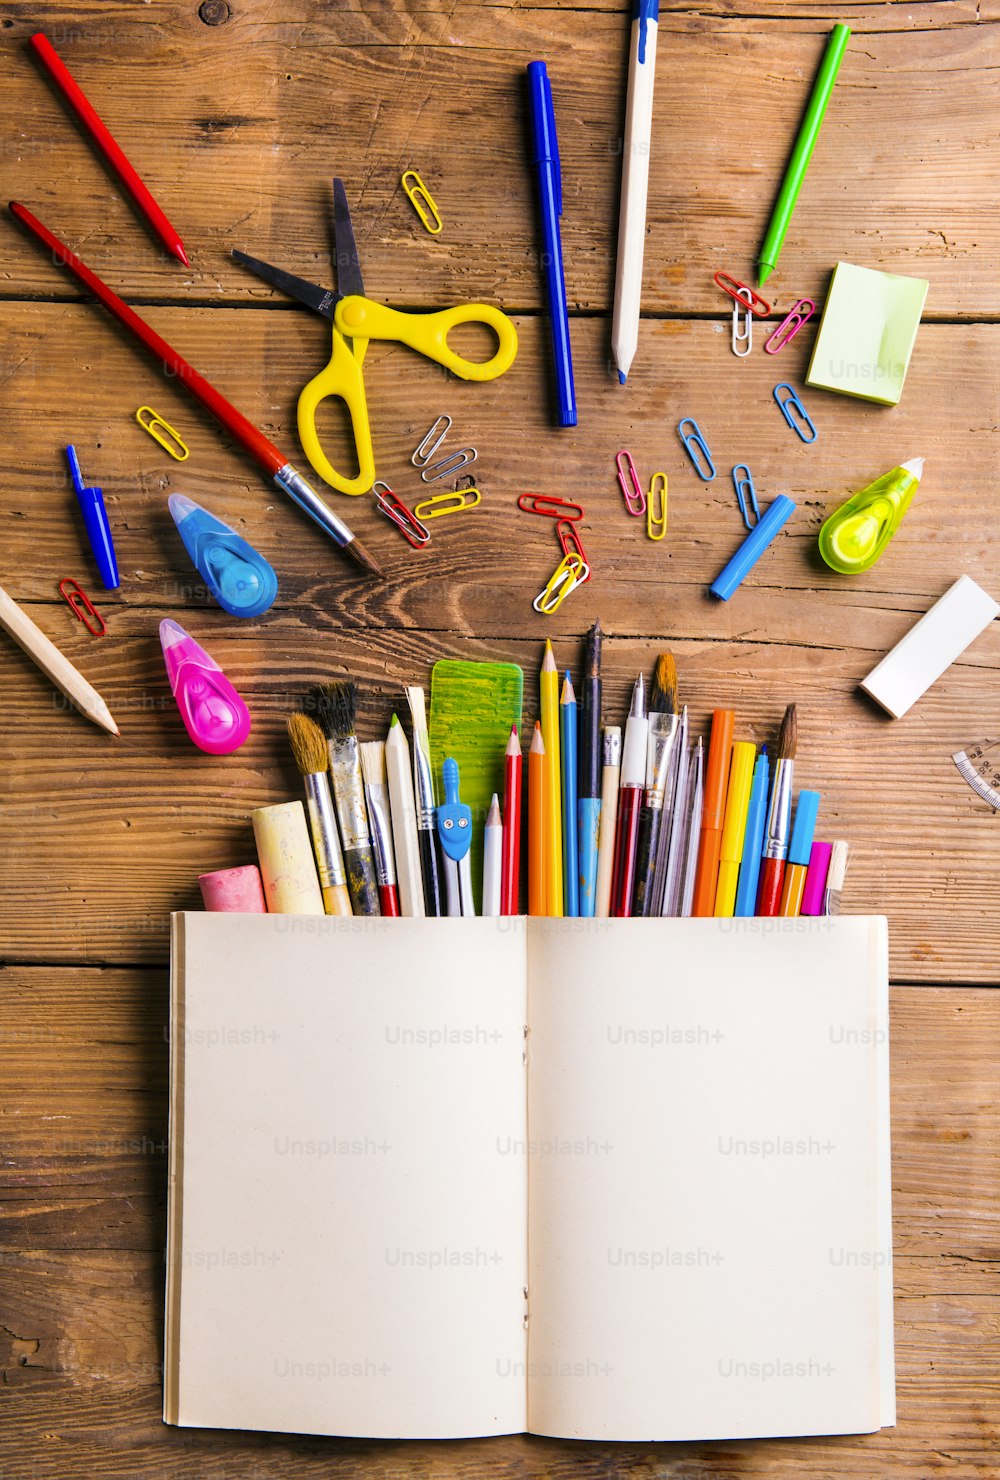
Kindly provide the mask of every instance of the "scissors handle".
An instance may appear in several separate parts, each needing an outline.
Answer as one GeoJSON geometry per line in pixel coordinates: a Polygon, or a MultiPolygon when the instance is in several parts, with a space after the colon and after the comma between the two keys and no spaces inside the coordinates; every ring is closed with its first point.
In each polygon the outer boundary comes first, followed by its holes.
{"type": "Polygon", "coordinates": [[[352,496],[365,494],[375,481],[374,456],[361,363],[341,333],[334,326],[332,354],[327,366],[302,389],[297,406],[297,418],[300,441],[312,468],[326,483],[341,493],[352,496]],[[349,479],[336,471],[323,453],[316,429],[316,413],[320,403],[329,398],[338,398],[344,402],[350,417],[359,470],[355,477],[349,479]]]}
{"type": "Polygon", "coordinates": [[[347,295],[338,303],[335,312],[335,322],[342,333],[354,339],[395,341],[405,344],[466,380],[487,381],[498,377],[510,368],[516,356],[518,346],[516,330],[508,317],[492,305],[469,303],[438,312],[419,314],[402,312],[357,295],[347,295]],[[451,350],[447,342],[448,335],[457,326],[466,323],[482,323],[497,335],[498,347],[492,358],[482,362],[470,361],[451,350]]]}

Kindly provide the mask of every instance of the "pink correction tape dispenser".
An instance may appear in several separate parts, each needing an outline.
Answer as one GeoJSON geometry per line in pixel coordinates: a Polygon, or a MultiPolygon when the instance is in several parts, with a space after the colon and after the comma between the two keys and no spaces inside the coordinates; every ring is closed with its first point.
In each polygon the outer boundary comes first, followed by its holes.
{"type": "Polygon", "coordinates": [[[173,619],[163,619],[159,631],[165,664],[173,695],[192,743],[207,753],[219,755],[231,753],[243,744],[250,732],[251,718],[246,705],[218,665],[198,643],[173,619]]]}

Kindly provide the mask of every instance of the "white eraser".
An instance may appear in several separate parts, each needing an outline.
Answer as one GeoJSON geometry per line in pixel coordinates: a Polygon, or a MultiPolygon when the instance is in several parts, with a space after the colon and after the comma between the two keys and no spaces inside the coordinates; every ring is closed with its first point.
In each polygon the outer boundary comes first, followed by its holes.
{"type": "Polygon", "coordinates": [[[893,717],[901,718],[909,709],[1000,613],[1000,606],[968,576],[962,576],[954,584],[860,683],[860,687],[893,717]]]}

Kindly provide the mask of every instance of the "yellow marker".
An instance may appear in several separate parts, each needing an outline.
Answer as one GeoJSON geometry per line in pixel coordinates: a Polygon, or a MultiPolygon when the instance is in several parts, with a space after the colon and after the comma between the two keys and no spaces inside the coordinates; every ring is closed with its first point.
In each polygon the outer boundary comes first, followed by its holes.
{"type": "Polygon", "coordinates": [[[542,736],[545,749],[545,813],[546,911],[549,916],[563,916],[560,737],[559,694],[558,674],[551,643],[547,640],[540,675],[540,701],[542,736]]]}
{"type": "Polygon", "coordinates": [[[756,759],[756,746],[749,742],[734,742],[732,749],[729,781],[722,837],[714,913],[716,917],[733,917],[739,874],[743,850],[754,767],[756,759]]]}

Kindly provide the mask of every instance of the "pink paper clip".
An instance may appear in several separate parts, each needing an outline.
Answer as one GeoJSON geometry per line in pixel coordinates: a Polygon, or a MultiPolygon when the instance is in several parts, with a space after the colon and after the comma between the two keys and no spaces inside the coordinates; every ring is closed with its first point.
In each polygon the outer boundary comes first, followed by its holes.
{"type": "Polygon", "coordinates": [[[630,452],[622,449],[615,458],[618,475],[618,479],[628,513],[636,518],[646,513],[646,496],[641,484],[630,452]]]}
{"type": "Polygon", "coordinates": [[[379,509],[400,531],[412,547],[420,548],[428,543],[431,533],[426,527],[399,498],[384,481],[378,480],[373,485],[373,492],[379,509]]]}
{"type": "Polygon", "coordinates": [[[752,314],[759,316],[765,316],[771,312],[771,305],[752,288],[740,282],[727,273],[719,271],[714,274],[714,282],[734,300],[747,306],[752,314]]]}
{"type": "Polygon", "coordinates": [[[584,510],[581,505],[558,497],[538,494],[523,494],[518,497],[518,508],[526,512],[562,520],[578,521],[584,517],[584,510]]]}
{"type": "Polygon", "coordinates": [[[589,581],[591,574],[591,567],[574,524],[567,520],[560,520],[556,525],[556,532],[564,555],[577,554],[583,563],[587,573],[583,578],[583,582],[589,581]]]}
{"type": "Polygon", "coordinates": [[[812,300],[805,298],[798,301],[764,343],[765,352],[775,354],[785,347],[814,313],[816,306],[812,300]]]}
{"type": "Polygon", "coordinates": [[[74,578],[65,578],[58,584],[58,590],[76,617],[80,620],[91,635],[99,636],[106,635],[106,624],[101,614],[93,605],[90,599],[74,578]],[[99,625],[93,626],[87,618],[93,617],[99,625]]]}

